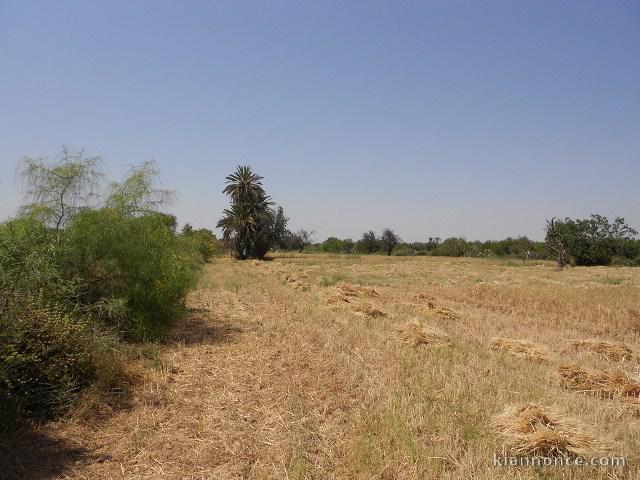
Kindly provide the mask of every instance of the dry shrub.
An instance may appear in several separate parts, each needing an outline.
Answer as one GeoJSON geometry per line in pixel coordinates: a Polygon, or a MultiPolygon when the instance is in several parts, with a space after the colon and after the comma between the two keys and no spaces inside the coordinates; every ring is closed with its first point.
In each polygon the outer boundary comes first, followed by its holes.
{"type": "Polygon", "coordinates": [[[492,348],[496,350],[501,350],[509,353],[513,355],[538,361],[548,361],[541,347],[535,343],[523,340],[515,340],[498,337],[495,337],[491,339],[492,348]]]}
{"type": "Polygon", "coordinates": [[[611,448],[609,442],[604,441],[587,432],[584,426],[577,421],[564,416],[556,411],[540,405],[530,403],[522,406],[508,409],[501,415],[495,418],[493,422],[494,428],[507,439],[507,445],[511,453],[518,455],[557,457],[593,456],[605,452],[611,448]]]}
{"type": "Polygon", "coordinates": [[[449,336],[445,333],[433,327],[424,324],[417,320],[414,320],[398,326],[396,328],[403,342],[416,347],[419,345],[436,346],[441,346],[449,343],[449,336]]]}
{"type": "Polygon", "coordinates": [[[560,376],[561,384],[565,387],[574,390],[601,396],[606,397],[640,397],[640,383],[630,377],[622,371],[617,369],[608,372],[606,371],[586,369],[573,365],[559,367],[558,371],[560,376]]]}
{"type": "Polygon", "coordinates": [[[387,315],[386,313],[376,308],[370,303],[362,303],[364,304],[357,305],[354,309],[355,312],[364,314],[364,315],[375,318],[386,317],[387,315]]]}
{"type": "Polygon", "coordinates": [[[637,357],[633,351],[629,347],[622,343],[618,342],[601,341],[601,340],[590,339],[588,340],[575,340],[570,342],[571,346],[577,349],[584,349],[605,357],[610,360],[617,361],[630,361],[637,357]]]}

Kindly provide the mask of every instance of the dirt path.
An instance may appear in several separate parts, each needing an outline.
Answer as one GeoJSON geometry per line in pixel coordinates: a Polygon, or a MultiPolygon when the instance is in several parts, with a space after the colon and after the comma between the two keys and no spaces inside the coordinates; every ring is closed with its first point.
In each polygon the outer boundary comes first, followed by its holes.
{"type": "Polygon", "coordinates": [[[340,410],[353,402],[353,391],[338,378],[339,372],[322,357],[320,337],[314,339],[313,323],[303,324],[322,315],[312,303],[303,301],[312,294],[296,290],[266,266],[249,268],[229,262],[220,262],[205,273],[201,288],[190,296],[188,304],[192,313],[177,325],[162,352],[157,367],[146,372],[146,380],[136,389],[132,408],[115,414],[105,421],[90,428],[80,422],[53,426],[48,431],[59,440],[82,446],[88,455],[80,455],[63,472],[63,478],[173,478],[188,479],[329,476],[337,445],[325,438],[322,428],[332,430],[340,419],[340,410]]]}

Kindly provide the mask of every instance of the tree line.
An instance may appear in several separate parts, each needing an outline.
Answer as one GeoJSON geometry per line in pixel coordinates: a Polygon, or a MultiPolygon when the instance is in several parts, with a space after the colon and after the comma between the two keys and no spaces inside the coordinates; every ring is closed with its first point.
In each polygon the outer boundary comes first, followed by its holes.
{"type": "Polygon", "coordinates": [[[270,197],[266,195],[262,183],[263,177],[256,174],[247,166],[239,166],[234,173],[227,177],[224,191],[230,198],[230,208],[225,210],[217,226],[222,229],[224,245],[232,251],[237,258],[264,258],[269,250],[320,252],[343,254],[379,254],[404,256],[497,257],[514,257],[524,261],[538,259],[555,259],[560,269],[569,264],[578,265],[640,265],[640,241],[635,230],[625,223],[624,219],[618,217],[612,222],[600,215],[593,215],[587,219],[553,219],[547,222],[545,241],[534,241],[525,236],[511,237],[501,240],[479,241],[469,241],[461,237],[440,238],[430,236],[426,242],[405,242],[390,228],[385,228],[379,235],[372,230],[364,232],[359,240],[330,237],[322,242],[313,242],[314,232],[303,230],[293,233],[287,229],[288,220],[281,205],[276,208],[270,197]]]}

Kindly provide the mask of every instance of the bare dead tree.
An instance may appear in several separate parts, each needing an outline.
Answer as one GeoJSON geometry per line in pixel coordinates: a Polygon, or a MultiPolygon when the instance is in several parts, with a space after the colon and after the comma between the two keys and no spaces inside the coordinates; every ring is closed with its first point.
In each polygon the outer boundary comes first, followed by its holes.
{"type": "Polygon", "coordinates": [[[310,231],[302,229],[295,233],[297,247],[300,254],[305,248],[313,243],[313,238],[315,234],[315,231],[310,231]]]}
{"type": "Polygon", "coordinates": [[[555,253],[557,265],[559,270],[563,270],[567,264],[568,249],[566,243],[557,227],[555,216],[551,220],[547,220],[546,233],[546,242],[550,250],[555,253]]]}

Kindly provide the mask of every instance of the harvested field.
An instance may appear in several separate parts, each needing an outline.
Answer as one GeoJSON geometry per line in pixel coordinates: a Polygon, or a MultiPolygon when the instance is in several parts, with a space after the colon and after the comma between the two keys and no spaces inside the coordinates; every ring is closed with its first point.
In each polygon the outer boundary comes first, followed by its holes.
{"type": "Polygon", "coordinates": [[[599,395],[584,395],[585,390],[637,403],[633,361],[612,366],[612,359],[581,346],[567,349],[568,339],[581,338],[623,343],[634,352],[639,352],[640,268],[572,268],[560,273],[550,264],[512,264],[492,259],[318,255],[288,255],[265,262],[242,262],[220,257],[207,266],[197,290],[188,299],[189,310],[162,344],[143,346],[146,352],[132,361],[139,378],[123,407],[95,417],[74,415],[3,443],[0,470],[7,478],[70,479],[481,479],[640,479],[637,457],[640,450],[640,418],[620,408],[624,400],[604,401],[599,395]],[[627,467],[507,468],[493,465],[493,457],[507,451],[525,455],[583,455],[601,452],[630,459],[627,467]],[[365,304],[387,315],[378,317],[356,312],[365,304]],[[558,369],[565,364],[576,364],[561,371],[569,389],[557,382],[558,369]],[[625,376],[602,376],[616,366],[624,367],[625,376]],[[455,322],[437,314],[437,308],[456,313],[455,322]],[[527,361],[540,351],[548,362],[527,361]],[[523,356],[524,361],[502,353],[506,350],[523,356]],[[610,277],[622,279],[615,286],[603,280],[610,277]],[[535,338],[535,345],[518,341],[535,338]]]}
{"type": "Polygon", "coordinates": [[[547,359],[542,347],[532,342],[521,340],[516,340],[501,338],[492,338],[491,343],[493,349],[505,351],[513,355],[538,361],[546,361],[547,359]]]}
{"type": "Polygon", "coordinates": [[[581,349],[589,351],[595,354],[600,355],[610,360],[618,362],[623,361],[631,361],[640,358],[628,346],[621,342],[614,342],[590,339],[588,340],[575,340],[570,342],[570,345],[576,349],[581,349]]]}
{"type": "Polygon", "coordinates": [[[640,398],[640,383],[621,370],[604,371],[588,369],[577,366],[563,366],[559,368],[559,374],[563,385],[571,389],[586,393],[608,397],[625,397],[640,398]]]}
{"type": "Polygon", "coordinates": [[[585,427],[577,420],[568,418],[552,409],[535,404],[527,404],[522,406],[509,409],[504,413],[494,419],[494,424],[499,433],[507,439],[507,443],[510,453],[517,455],[524,455],[554,457],[558,456],[565,457],[577,456],[586,457],[601,455],[612,449],[612,444],[597,438],[593,433],[588,433],[585,427]]]}
{"type": "Polygon", "coordinates": [[[448,335],[437,328],[426,325],[417,320],[412,320],[396,327],[397,331],[404,342],[415,347],[419,345],[434,346],[440,346],[448,344],[450,340],[448,335]]]}

